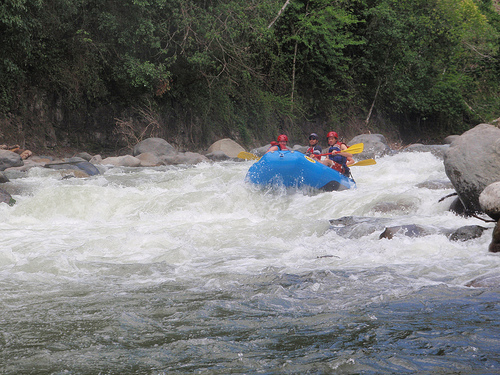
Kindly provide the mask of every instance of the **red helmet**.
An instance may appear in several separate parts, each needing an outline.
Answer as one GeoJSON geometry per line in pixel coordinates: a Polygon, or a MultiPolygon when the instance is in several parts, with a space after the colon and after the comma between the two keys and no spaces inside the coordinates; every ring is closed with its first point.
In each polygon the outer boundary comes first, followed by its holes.
{"type": "Polygon", "coordinates": [[[339,138],[337,133],[333,131],[331,131],[327,134],[327,138],[334,137],[338,139],[339,138]]]}
{"type": "Polygon", "coordinates": [[[288,142],[288,137],[286,135],[282,134],[278,136],[277,141],[280,142],[285,141],[283,142],[288,142]]]}

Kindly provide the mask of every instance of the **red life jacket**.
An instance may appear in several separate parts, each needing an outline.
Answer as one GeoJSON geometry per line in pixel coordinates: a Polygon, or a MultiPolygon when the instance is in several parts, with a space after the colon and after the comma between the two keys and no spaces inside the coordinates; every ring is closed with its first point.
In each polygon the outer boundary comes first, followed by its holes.
{"type": "MultiPolygon", "coordinates": [[[[348,175],[349,168],[346,166],[347,158],[345,157],[340,155],[336,155],[332,154],[333,155],[329,155],[329,159],[333,160],[333,164],[331,168],[345,175],[348,175]]],[[[328,151],[330,152],[337,151],[341,151],[341,146],[344,145],[348,146],[345,143],[341,142],[337,142],[336,144],[330,147],[328,151]]]]}

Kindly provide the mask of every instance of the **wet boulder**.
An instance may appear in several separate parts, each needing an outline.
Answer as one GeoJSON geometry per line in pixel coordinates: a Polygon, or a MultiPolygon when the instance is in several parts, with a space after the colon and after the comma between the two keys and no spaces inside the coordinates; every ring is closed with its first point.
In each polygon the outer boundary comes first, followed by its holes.
{"type": "Polygon", "coordinates": [[[498,222],[500,219],[500,180],[487,186],[481,193],[479,197],[479,201],[482,211],[492,218],[494,220],[498,222]]]}
{"type": "Polygon", "coordinates": [[[80,152],[75,155],[75,157],[78,157],[83,159],[87,161],[90,161],[93,157],[93,156],[86,152],[80,152]]]}
{"type": "Polygon", "coordinates": [[[11,206],[15,204],[15,200],[12,197],[8,192],[1,188],[0,189],[0,203],[5,203],[11,206]]]}
{"type": "Polygon", "coordinates": [[[136,157],[130,155],[126,155],[124,156],[112,157],[108,157],[102,160],[102,164],[105,165],[111,165],[117,167],[137,167],[141,166],[141,160],[136,157]]]}
{"type": "Polygon", "coordinates": [[[456,139],[460,137],[460,135],[450,135],[446,137],[443,141],[444,144],[448,144],[448,145],[453,143],[456,139]]]}
{"type": "Polygon", "coordinates": [[[491,273],[476,278],[465,284],[465,286],[469,287],[484,288],[493,287],[497,288],[500,284],[500,274],[491,273]]]}
{"type": "Polygon", "coordinates": [[[493,231],[492,240],[489,246],[489,252],[495,253],[500,252],[500,222],[497,222],[497,223],[493,231]]]}
{"type": "Polygon", "coordinates": [[[333,219],[329,220],[330,224],[330,229],[336,232],[340,236],[344,238],[357,239],[371,234],[377,231],[383,230],[391,221],[391,219],[385,218],[360,217],[356,216],[346,216],[338,219],[333,219]]]}
{"type": "Polygon", "coordinates": [[[165,140],[161,138],[149,138],[140,142],[134,146],[133,151],[133,156],[137,156],[143,153],[151,153],[159,157],[167,155],[171,155],[176,153],[176,151],[172,145],[171,145],[165,140]]]}
{"type": "Polygon", "coordinates": [[[472,212],[482,212],[479,201],[479,197],[482,191],[489,185],[500,180],[500,141],[500,129],[494,126],[486,124],[481,124],[462,134],[459,138],[455,139],[446,152],[444,158],[445,171],[466,210],[472,212]]]}
{"type": "Polygon", "coordinates": [[[149,152],[145,152],[140,154],[135,157],[140,160],[142,168],[143,167],[152,167],[156,166],[161,165],[160,158],[154,154],[149,152]]]}
{"type": "Polygon", "coordinates": [[[448,235],[448,239],[452,241],[462,241],[462,242],[470,240],[481,237],[484,231],[488,229],[488,228],[476,225],[470,225],[468,226],[464,226],[457,229],[453,231],[448,235]]]}
{"type": "Polygon", "coordinates": [[[209,159],[213,161],[222,161],[231,160],[232,158],[222,151],[213,151],[211,152],[206,154],[205,156],[209,159]]]}
{"type": "Polygon", "coordinates": [[[99,175],[100,173],[99,169],[93,164],[79,157],[74,157],[67,160],[51,163],[46,163],[43,167],[47,168],[59,170],[74,170],[81,171],[85,173],[85,175],[81,174],[77,174],[78,177],[86,177],[90,176],[99,175]]]}
{"type": "Polygon", "coordinates": [[[226,155],[231,158],[236,158],[240,152],[247,151],[243,147],[233,140],[228,138],[223,139],[219,140],[212,144],[208,149],[208,153],[212,153],[218,151],[222,151],[226,155]]]}
{"type": "Polygon", "coordinates": [[[13,167],[18,167],[23,166],[24,162],[20,155],[14,152],[6,150],[0,150],[0,171],[3,171],[8,168],[13,167]]]}
{"type": "Polygon", "coordinates": [[[435,227],[429,226],[425,226],[414,224],[408,225],[400,225],[396,226],[388,227],[380,234],[379,239],[392,239],[396,235],[403,235],[409,237],[421,237],[436,234],[442,234],[443,230],[435,227]]]}
{"type": "Polygon", "coordinates": [[[389,146],[386,139],[383,135],[379,134],[362,134],[355,137],[349,141],[348,146],[351,146],[358,143],[363,143],[364,147],[363,152],[359,154],[356,154],[356,158],[363,159],[374,158],[392,154],[393,150],[389,146]]]}
{"type": "Polygon", "coordinates": [[[161,164],[171,165],[186,164],[190,165],[197,164],[203,162],[207,162],[208,158],[198,153],[188,152],[183,153],[179,153],[172,155],[164,156],[160,158],[161,164]]]}

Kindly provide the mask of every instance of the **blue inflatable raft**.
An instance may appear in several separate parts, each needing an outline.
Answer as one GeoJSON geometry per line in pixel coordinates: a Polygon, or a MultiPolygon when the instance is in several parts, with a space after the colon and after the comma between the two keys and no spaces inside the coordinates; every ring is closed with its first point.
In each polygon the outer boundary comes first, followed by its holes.
{"type": "Polygon", "coordinates": [[[251,166],[246,176],[246,181],[258,185],[272,185],[290,187],[310,187],[326,191],[340,191],[356,187],[355,181],[326,166],[314,159],[306,156],[298,151],[276,151],[267,153],[258,161],[251,166]]]}

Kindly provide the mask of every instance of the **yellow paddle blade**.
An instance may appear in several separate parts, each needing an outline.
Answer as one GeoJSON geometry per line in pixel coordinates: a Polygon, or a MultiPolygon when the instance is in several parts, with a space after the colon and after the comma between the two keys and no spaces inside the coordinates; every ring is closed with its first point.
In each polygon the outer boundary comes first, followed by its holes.
{"type": "Polygon", "coordinates": [[[248,152],[242,151],[237,156],[238,158],[246,160],[259,160],[260,158],[256,155],[248,152]]]}
{"type": "Polygon", "coordinates": [[[349,166],[349,167],[354,166],[365,166],[377,164],[375,163],[377,162],[373,159],[367,159],[355,163],[349,166]]]}
{"type": "Polygon", "coordinates": [[[357,143],[359,144],[355,144],[342,151],[343,152],[347,152],[353,154],[363,153],[364,145],[363,143],[357,143]]]}

